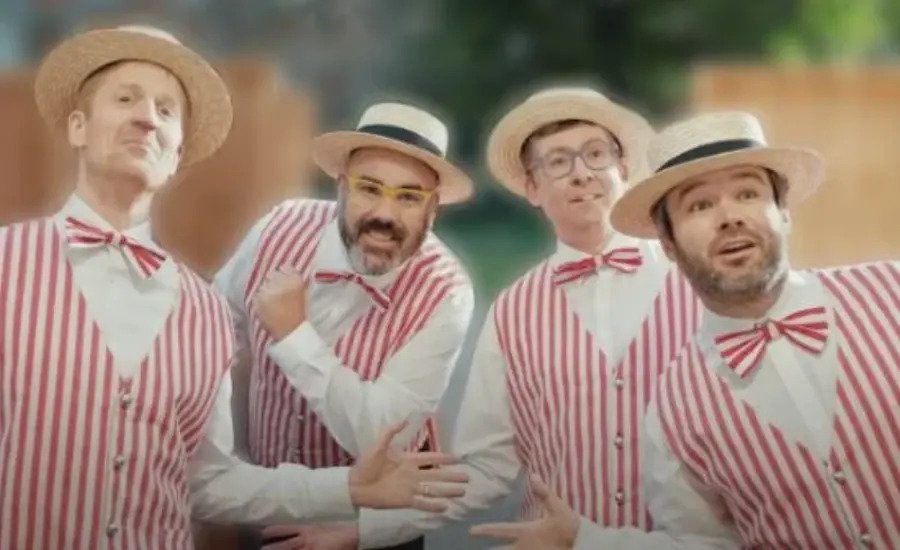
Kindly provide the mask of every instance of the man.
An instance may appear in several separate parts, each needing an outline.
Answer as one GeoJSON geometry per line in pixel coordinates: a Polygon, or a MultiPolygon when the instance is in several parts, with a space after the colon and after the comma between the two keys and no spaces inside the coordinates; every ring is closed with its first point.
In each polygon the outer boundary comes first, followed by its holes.
{"type": "MultiPolygon", "coordinates": [[[[464,268],[431,231],[440,205],[468,198],[473,187],[468,177],[445,158],[449,133],[442,122],[426,111],[402,103],[379,103],[366,110],[355,131],[331,132],[315,139],[312,155],[320,168],[337,182],[337,202],[303,199],[286,201],[257,223],[215,280],[230,301],[244,354],[246,405],[250,409],[246,432],[251,460],[266,467],[289,461],[315,468],[353,464],[362,449],[370,447],[384,428],[404,420],[409,424],[397,442],[402,447],[435,449],[437,443],[432,417],[447,385],[473,312],[473,292],[464,268]]],[[[278,527],[263,534],[302,538],[305,529],[278,527]]],[[[347,540],[355,539],[355,528],[344,529],[347,540]]]]}
{"type": "Polygon", "coordinates": [[[227,305],[193,272],[173,260],[151,239],[149,225],[142,223],[154,194],[172,178],[178,168],[210,156],[226,138],[231,122],[231,104],[225,85],[205,61],[164,32],[140,26],[91,31],[64,42],[50,53],[38,71],[35,86],[37,105],[53,128],[64,128],[78,159],[74,193],[57,214],[0,228],[0,548],[191,548],[191,504],[200,519],[257,523],[352,515],[359,506],[414,506],[441,510],[441,502],[421,497],[460,494],[460,486],[422,483],[461,480],[441,470],[420,471],[417,466],[447,463],[445,455],[406,456],[388,451],[389,442],[403,427],[402,423],[386,433],[371,452],[353,468],[312,471],[287,464],[271,470],[243,463],[232,456],[229,371],[234,345],[227,305]]]}
{"type": "MultiPolygon", "coordinates": [[[[495,179],[545,213],[558,239],[557,251],[507,288],[492,305],[475,353],[452,446],[472,481],[466,495],[443,516],[371,513],[359,516],[362,545],[384,544],[409,537],[488,506],[510,492],[521,470],[530,474],[522,517],[532,519],[541,514],[540,495],[547,484],[584,518],[607,525],[649,529],[652,525],[641,496],[639,439],[642,429],[644,410],[658,374],[696,326],[698,306],[685,281],[673,271],[657,245],[615,233],[608,222],[609,210],[625,189],[625,181],[640,171],[651,130],[645,119],[589,88],[551,88],[537,93],[513,109],[495,126],[487,145],[487,163],[495,179]]],[[[571,527],[573,539],[579,520],[574,516],[571,527]]]]}
{"type": "Polygon", "coordinates": [[[900,298],[900,264],[882,262],[822,270],[794,271],[788,262],[789,207],[798,204],[820,186],[823,170],[819,155],[806,149],[768,147],[758,121],[748,114],[729,112],[703,115],[674,125],[660,134],[649,154],[656,173],[627,192],[613,212],[613,222],[620,231],[635,236],[660,239],[668,255],[678,262],[705,305],[704,321],[697,336],[661,378],[647,426],[650,509],[661,532],[650,534],[585,529],[584,548],[706,547],[731,544],[746,547],[824,548],[900,548],[900,298]]]}

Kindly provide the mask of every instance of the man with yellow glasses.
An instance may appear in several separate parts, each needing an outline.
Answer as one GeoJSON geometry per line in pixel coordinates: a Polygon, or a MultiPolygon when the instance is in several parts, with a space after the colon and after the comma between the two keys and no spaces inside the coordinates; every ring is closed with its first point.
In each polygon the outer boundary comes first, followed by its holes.
{"type": "MultiPolygon", "coordinates": [[[[432,417],[445,390],[471,318],[474,300],[471,284],[462,265],[431,231],[439,205],[465,200],[472,192],[472,181],[446,159],[448,128],[429,112],[401,103],[380,103],[366,109],[355,131],[332,132],[317,137],[312,145],[314,162],[339,185],[337,202],[306,199],[288,200],[257,223],[216,278],[216,286],[226,295],[233,311],[241,359],[235,368],[236,415],[246,410],[247,419],[235,418],[239,441],[244,438],[251,461],[268,467],[287,461],[317,468],[351,464],[363,449],[370,448],[385,427],[406,420],[406,430],[394,440],[409,448],[435,450],[437,440],[432,417]]],[[[262,532],[262,540],[302,541],[303,526],[274,526],[262,532]]],[[[342,532],[351,546],[357,535],[353,526],[342,532]]]]}

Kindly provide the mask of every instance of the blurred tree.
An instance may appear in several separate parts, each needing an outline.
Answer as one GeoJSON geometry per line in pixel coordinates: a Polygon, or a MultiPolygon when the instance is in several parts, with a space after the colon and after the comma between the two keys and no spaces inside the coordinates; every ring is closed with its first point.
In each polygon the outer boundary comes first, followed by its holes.
{"type": "Polygon", "coordinates": [[[553,245],[547,231],[542,231],[537,216],[527,215],[528,207],[494,185],[483,168],[483,149],[487,131],[509,106],[545,82],[593,82],[612,98],[622,99],[653,119],[675,110],[685,99],[690,66],[697,61],[820,61],[865,59],[886,50],[892,30],[895,41],[900,34],[900,8],[898,0],[759,0],[752,2],[723,2],[719,0],[545,0],[520,1],[442,0],[430,4],[393,0],[390,9],[399,12],[430,6],[419,32],[408,35],[397,77],[414,94],[441,106],[454,128],[455,153],[467,161],[479,183],[479,198],[474,204],[452,210],[441,222],[443,233],[474,261],[469,263],[487,295],[492,295],[553,245]]]}

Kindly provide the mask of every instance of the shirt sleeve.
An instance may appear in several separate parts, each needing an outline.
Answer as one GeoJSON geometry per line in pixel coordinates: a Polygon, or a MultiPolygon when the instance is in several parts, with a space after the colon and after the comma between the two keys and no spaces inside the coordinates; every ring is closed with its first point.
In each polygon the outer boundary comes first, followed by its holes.
{"type": "Polygon", "coordinates": [[[372,446],[385,428],[404,420],[410,423],[394,442],[398,448],[405,448],[413,441],[426,419],[434,414],[447,387],[471,320],[474,300],[471,285],[460,286],[439,304],[425,326],[388,359],[378,377],[373,380],[363,380],[353,368],[341,362],[332,349],[319,335],[311,323],[306,322],[269,348],[269,354],[291,383],[304,397],[338,443],[354,457],[372,446]]]}
{"type": "Polygon", "coordinates": [[[509,411],[509,401],[506,388],[506,365],[497,339],[492,309],[482,330],[473,358],[450,451],[460,458],[461,465],[453,467],[469,475],[469,481],[465,496],[450,501],[448,510],[443,514],[432,514],[412,511],[363,509],[359,515],[360,548],[375,548],[399,544],[422,535],[426,531],[463,519],[469,512],[489,507],[502,497],[510,493],[521,469],[515,446],[515,433],[509,411]]]}
{"type": "Polygon", "coordinates": [[[225,376],[218,389],[207,428],[188,467],[191,502],[194,515],[197,519],[217,523],[261,525],[316,520],[346,519],[355,517],[356,511],[351,502],[349,491],[349,468],[328,468],[312,470],[296,464],[283,464],[271,469],[246,463],[235,456],[231,415],[231,379],[225,376]]]}
{"type": "Polygon", "coordinates": [[[233,384],[232,403],[235,452],[240,457],[246,459],[248,455],[247,434],[247,415],[249,399],[250,353],[248,330],[248,320],[245,307],[245,294],[250,274],[262,233],[270,221],[271,213],[258,220],[250,229],[233,254],[215,276],[213,283],[215,290],[225,297],[230,309],[234,326],[235,344],[234,358],[231,374],[233,384]]]}

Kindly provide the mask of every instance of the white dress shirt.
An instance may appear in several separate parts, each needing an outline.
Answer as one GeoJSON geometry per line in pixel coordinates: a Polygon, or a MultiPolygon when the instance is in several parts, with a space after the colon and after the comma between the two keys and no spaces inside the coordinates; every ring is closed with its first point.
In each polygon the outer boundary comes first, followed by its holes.
{"type": "MultiPolygon", "coordinates": [[[[451,451],[464,461],[460,469],[471,477],[465,496],[452,502],[445,515],[426,514],[402,510],[390,511],[361,511],[359,523],[361,548],[375,548],[413,539],[424,531],[437,528],[452,520],[461,520],[471,511],[487,508],[512,491],[522,468],[515,447],[516,434],[510,413],[511,407],[507,384],[507,365],[497,338],[493,305],[486,318],[474,355],[456,426],[451,451]]],[[[577,281],[565,284],[563,288],[567,301],[595,338],[609,360],[607,364],[611,370],[619,363],[648,313],[671,266],[657,243],[615,234],[605,249],[637,246],[642,254],[643,266],[636,273],[628,274],[610,268],[602,269],[577,281]]],[[[567,262],[580,260],[587,255],[560,242],[549,261],[553,268],[567,262]]],[[[614,416],[616,411],[611,410],[606,414],[614,416]]]]}
{"type": "MultiPolygon", "coordinates": [[[[377,378],[366,382],[351,366],[342,364],[333,349],[337,337],[372,307],[372,300],[358,284],[325,284],[312,280],[308,289],[307,320],[268,349],[269,356],[280,368],[290,382],[304,397],[338,443],[351,455],[356,456],[373,445],[386,427],[407,419],[410,425],[393,441],[396,447],[405,447],[411,443],[427,418],[434,414],[447,386],[471,319],[474,303],[471,284],[462,285],[449,293],[436,308],[427,323],[387,360],[377,378]]],[[[246,396],[250,363],[245,292],[261,236],[272,217],[270,213],[255,224],[230,260],[215,277],[215,285],[227,298],[233,312],[239,353],[238,371],[243,382],[236,392],[240,400],[246,396]]],[[[311,273],[321,270],[338,271],[353,271],[335,219],[326,226],[311,264],[311,273]]],[[[379,276],[363,276],[369,284],[381,290],[387,289],[403,266],[379,276]]],[[[245,399],[239,414],[247,415],[245,399]]],[[[245,428],[247,419],[243,418],[238,422],[245,428]]]]}
{"type": "MultiPolygon", "coordinates": [[[[748,403],[762,421],[777,426],[786,437],[802,444],[824,461],[829,451],[835,411],[836,383],[839,367],[836,336],[829,337],[820,355],[808,354],[783,337],[770,342],[762,359],[751,374],[742,379],[727,366],[714,342],[715,337],[721,334],[750,328],[764,319],[739,319],[723,317],[705,310],[698,342],[705,364],[728,382],[736,397],[748,403]]],[[[618,548],[694,548],[738,546],[738,533],[728,519],[724,503],[719,496],[697,483],[667,446],[655,402],[647,416],[644,485],[657,532],[651,534],[624,529],[612,531],[584,521],[580,532],[578,549],[596,548],[601,545],[618,548]]],[[[792,271],[779,298],[764,318],[778,319],[801,308],[824,306],[833,316],[833,300],[814,273],[792,271]]],[[[834,319],[828,318],[829,326],[834,326],[834,319]]]]}
{"type": "MultiPolygon", "coordinates": [[[[285,464],[276,469],[266,469],[242,462],[233,453],[234,436],[231,415],[231,385],[229,376],[224,376],[217,392],[206,431],[189,466],[189,477],[193,510],[197,518],[216,522],[258,524],[352,516],[356,511],[350,503],[347,468],[341,468],[313,471],[297,465],[285,464]]],[[[147,280],[137,276],[120,250],[111,246],[83,248],[67,248],[67,256],[73,268],[74,281],[84,296],[87,309],[104,335],[120,375],[126,378],[134,375],[168,316],[176,306],[180,290],[180,276],[176,265],[170,258],[147,280]]],[[[107,231],[114,231],[113,227],[76,195],[72,195],[54,219],[61,231],[65,232],[65,217],[73,217],[107,231]]],[[[125,235],[148,247],[159,250],[163,249],[151,240],[150,224],[142,224],[123,231],[125,235]]]]}

